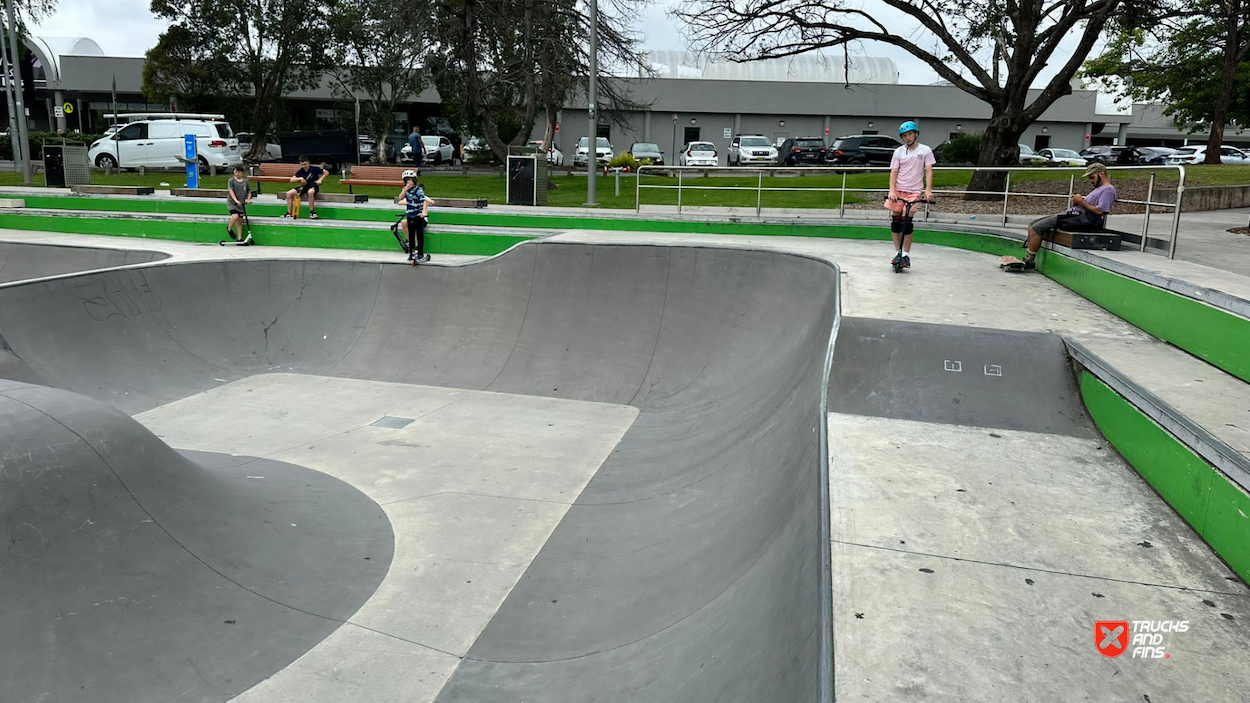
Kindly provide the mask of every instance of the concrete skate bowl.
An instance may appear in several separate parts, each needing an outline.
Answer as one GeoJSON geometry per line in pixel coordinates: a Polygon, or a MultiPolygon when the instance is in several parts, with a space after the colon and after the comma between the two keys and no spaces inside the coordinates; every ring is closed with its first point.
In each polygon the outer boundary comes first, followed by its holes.
{"type": "MultiPolygon", "coordinates": [[[[828,608],[821,563],[822,381],[837,304],[836,271],[828,264],[790,255],[737,250],[535,243],[523,245],[498,258],[463,267],[421,268],[345,262],[247,261],[159,265],[0,288],[0,332],[7,341],[10,373],[97,399],[133,415],[249,375],[277,371],[418,384],[634,405],[641,413],[570,509],[442,689],[438,701],[815,701],[821,699],[821,618],[828,608]]],[[[5,642],[0,681],[17,681],[36,692],[28,669],[9,668],[14,649],[38,648],[39,655],[86,667],[99,652],[64,650],[64,640],[17,637],[5,642]]],[[[148,680],[119,676],[111,696],[68,694],[63,700],[147,700],[148,680]]],[[[252,670],[237,672],[236,687],[247,688],[265,678],[252,670]]],[[[112,660],[122,673],[135,662],[125,654],[112,660]]],[[[194,700],[227,700],[210,689],[194,700]]],[[[18,559],[6,571],[26,568],[18,559]]]]}
{"type": "Polygon", "coordinates": [[[0,242],[0,283],[31,279],[55,275],[150,262],[168,258],[167,254],[151,251],[133,251],[98,248],[88,248],[19,243],[0,242]]]}

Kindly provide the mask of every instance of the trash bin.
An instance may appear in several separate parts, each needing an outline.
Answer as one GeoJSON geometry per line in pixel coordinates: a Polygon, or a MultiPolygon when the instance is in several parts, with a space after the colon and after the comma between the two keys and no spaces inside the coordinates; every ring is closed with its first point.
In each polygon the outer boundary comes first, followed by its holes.
{"type": "Polygon", "coordinates": [[[545,155],[530,153],[517,155],[508,154],[506,187],[507,191],[506,195],[507,203],[511,205],[545,205],[547,201],[547,179],[545,155]]]}
{"type": "Polygon", "coordinates": [[[59,144],[61,145],[44,145],[43,153],[46,187],[66,187],[74,185],[86,185],[90,183],[90,167],[87,147],[80,145],[59,144]]]}

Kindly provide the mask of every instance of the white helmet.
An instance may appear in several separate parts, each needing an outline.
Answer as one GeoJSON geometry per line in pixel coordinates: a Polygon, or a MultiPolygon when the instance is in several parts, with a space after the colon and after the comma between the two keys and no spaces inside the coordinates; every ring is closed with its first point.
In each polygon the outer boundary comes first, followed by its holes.
{"type": "Polygon", "coordinates": [[[401,175],[401,179],[413,178],[413,179],[417,178],[417,174],[413,169],[409,169],[404,171],[401,175]]]}

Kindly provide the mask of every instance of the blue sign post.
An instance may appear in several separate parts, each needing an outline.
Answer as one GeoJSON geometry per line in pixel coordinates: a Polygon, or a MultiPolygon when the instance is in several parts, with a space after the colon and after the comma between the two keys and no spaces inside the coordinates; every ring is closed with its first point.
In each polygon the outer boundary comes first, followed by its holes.
{"type": "Polygon", "coordinates": [[[185,141],[186,175],[188,188],[198,188],[198,169],[199,167],[196,137],[192,134],[186,134],[185,141]]]}

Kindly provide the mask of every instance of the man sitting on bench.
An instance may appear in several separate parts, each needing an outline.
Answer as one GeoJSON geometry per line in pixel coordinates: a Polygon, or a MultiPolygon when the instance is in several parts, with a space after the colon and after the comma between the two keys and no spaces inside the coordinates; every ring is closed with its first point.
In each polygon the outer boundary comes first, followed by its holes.
{"type": "Polygon", "coordinates": [[[287,218],[298,217],[297,197],[308,200],[310,219],[318,219],[315,207],[316,196],[320,191],[323,182],[329,173],[320,166],[312,165],[309,156],[301,156],[299,160],[300,168],[289,180],[297,185],[286,193],[287,213],[282,217],[287,218]]]}
{"type": "Polygon", "coordinates": [[[1105,166],[1100,163],[1089,164],[1083,176],[1090,181],[1094,189],[1086,196],[1072,194],[1071,207],[1064,213],[1040,218],[1029,225],[1026,246],[1028,252],[1024,260],[1024,269],[1035,269],[1035,258],[1044,238],[1053,236],[1056,230],[1075,231],[1099,230],[1105,228],[1105,219],[1116,199],[1116,189],[1110,182],[1105,166]]]}

